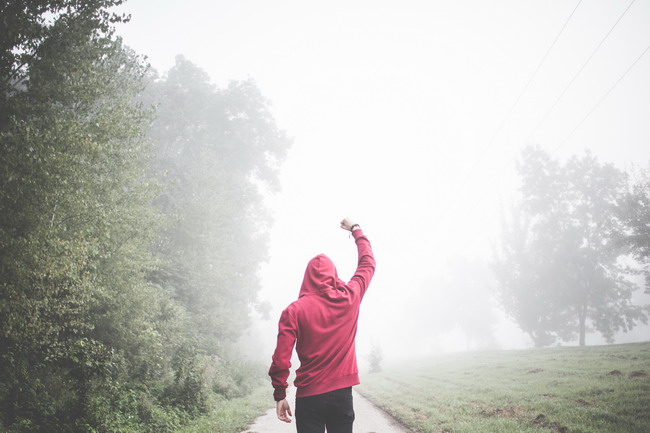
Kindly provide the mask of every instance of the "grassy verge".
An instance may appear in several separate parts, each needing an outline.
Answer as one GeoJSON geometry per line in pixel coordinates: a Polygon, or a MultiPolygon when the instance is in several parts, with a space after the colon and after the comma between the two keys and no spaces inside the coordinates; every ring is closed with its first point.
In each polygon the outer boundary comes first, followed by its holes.
{"type": "Polygon", "coordinates": [[[365,375],[358,391],[416,432],[459,433],[489,432],[516,433],[534,432],[583,433],[649,433],[650,427],[650,343],[589,347],[572,347],[496,352],[481,352],[451,355],[402,365],[379,374],[365,375]]]}
{"type": "Polygon", "coordinates": [[[269,385],[266,383],[247,396],[230,400],[224,400],[213,403],[214,409],[208,414],[192,422],[188,425],[181,429],[178,433],[239,433],[246,430],[249,425],[253,423],[256,418],[264,413],[273,406],[273,401],[269,392],[269,385]]]}

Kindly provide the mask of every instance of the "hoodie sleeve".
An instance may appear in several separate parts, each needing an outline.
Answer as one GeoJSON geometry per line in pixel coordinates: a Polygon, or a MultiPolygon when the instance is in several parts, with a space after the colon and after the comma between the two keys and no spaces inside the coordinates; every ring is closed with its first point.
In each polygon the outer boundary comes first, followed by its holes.
{"type": "Polygon", "coordinates": [[[354,275],[348,284],[353,290],[358,289],[362,298],[365,293],[375,272],[376,264],[370,242],[361,229],[351,231],[357,245],[358,253],[358,264],[354,275]]]}
{"type": "Polygon", "coordinates": [[[276,401],[283,400],[286,396],[287,380],[290,371],[293,348],[297,337],[297,327],[295,318],[287,308],[282,313],[280,318],[276,349],[272,357],[272,363],[268,373],[271,378],[274,389],[274,397],[276,401]]]}

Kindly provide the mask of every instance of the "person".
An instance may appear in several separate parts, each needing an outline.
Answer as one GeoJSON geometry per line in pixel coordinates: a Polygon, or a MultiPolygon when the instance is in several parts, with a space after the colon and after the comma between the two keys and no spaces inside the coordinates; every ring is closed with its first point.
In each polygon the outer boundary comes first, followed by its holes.
{"type": "Polygon", "coordinates": [[[360,305],[375,272],[375,261],[370,243],[360,226],[347,217],[340,222],[341,228],[351,232],[358,248],[358,261],[356,270],[349,283],[339,279],[334,263],[323,253],[309,260],[300,290],[298,299],[290,304],[282,313],[279,321],[277,342],[269,372],[271,377],[278,419],[285,422],[291,422],[291,408],[286,398],[287,383],[294,344],[300,363],[294,383],[296,387],[295,418],[298,433],[323,433],[327,427],[327,433],[351,433],[354,417],[352,386],[359,384],[355,344],[360,305]]]}

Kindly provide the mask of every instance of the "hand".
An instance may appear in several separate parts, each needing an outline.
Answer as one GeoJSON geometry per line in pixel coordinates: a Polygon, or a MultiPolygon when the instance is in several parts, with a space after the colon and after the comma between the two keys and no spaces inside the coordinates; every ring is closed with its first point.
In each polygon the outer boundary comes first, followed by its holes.
{"type": "Polygon", "coordinates": [[[340,227],[345,230],[352,231],[352,228],[356,223],[348,217],[347,217],[343,219],[340,224],[340,227]]]}
{"type": "Polygon", "coordinates": [[[276,412],[279,420],[283,421],[287,423],[291,423],[292,421],[290,417],[292,414],[290,406],[286,398],[276,402],[276,412]]]}

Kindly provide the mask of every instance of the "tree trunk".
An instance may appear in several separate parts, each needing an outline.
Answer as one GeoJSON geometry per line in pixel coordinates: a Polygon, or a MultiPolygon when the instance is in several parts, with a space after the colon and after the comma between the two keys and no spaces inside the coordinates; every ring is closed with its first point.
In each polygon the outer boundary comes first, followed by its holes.
{"type": "Polygon", "coordinates": [[[583,305],[580,310],[579,323],[579,346],[582,346],[581,347],[586,345],[586,326],[587,306],[583,305]]]}
{"type": "Polygon", "coordinates": [[[534,332],[529,332],[528,334],[531,338],[533,341],[535,349],[536,348],[540,348],[544,347],[544,338],[540,337],[538,333],[534,332]]]}

